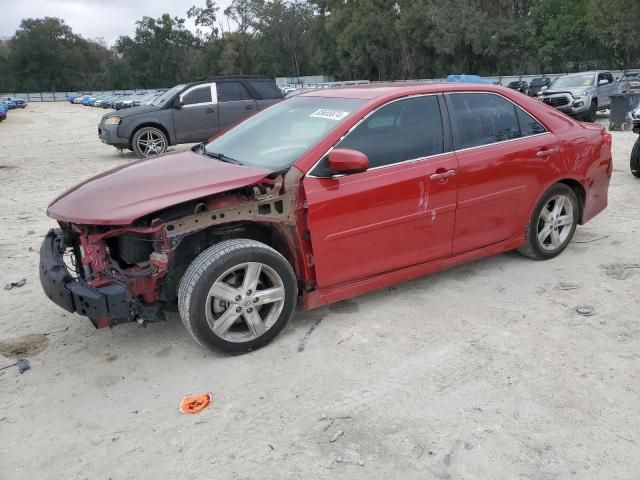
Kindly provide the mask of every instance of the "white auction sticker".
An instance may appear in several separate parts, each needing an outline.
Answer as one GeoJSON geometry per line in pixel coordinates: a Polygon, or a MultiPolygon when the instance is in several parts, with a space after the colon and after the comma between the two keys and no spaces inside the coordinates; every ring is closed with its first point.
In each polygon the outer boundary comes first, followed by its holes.
{"type": "Polygon", "coordinates": [[[347,116],[348,112],[330,109],[318,109],[310,115],[310,117],[317,118],[322,118],[337,121],[341,120],[347,116]]]}

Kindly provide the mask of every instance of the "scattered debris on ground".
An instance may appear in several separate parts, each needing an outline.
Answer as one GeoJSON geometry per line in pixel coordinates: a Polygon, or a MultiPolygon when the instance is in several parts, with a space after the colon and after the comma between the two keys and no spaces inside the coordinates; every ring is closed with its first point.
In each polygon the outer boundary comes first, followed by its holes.
{"type": "Polygon", "coordinates": [[[22,374],[31,369],[30,362],[26,359],[19,358],[16,362],[0,367],[0,370],[4,370],[17,365],[19,373],[22,374]]]}
{"type": "Polygon", "coordinates": [[[4,289],[7,290],[11,290],[14,288],[18,288],[24,286],[26,283],[26,279],[24,278],[18,281],[9,283],[5,285],[4,289]]]}
{"type": "Polygon", "coordinates": [[[609,235],[599,237],[585,240],[573,240],[573,243],[582,244],[595,242],[606,239],[610,237],[609,235]]]}
{"type": "Polygon", "coordinates": [[[344,433],[344,431],[340,430],[335,433],[334,434],[329,440],[330,443],[335,443],[344,433]]]}
{"type": "Polygon", "coordinates": [[[18,368],[19,373],[22,374],[31,369],[30,362],[26,359],[18,359],[17,363],[16,364],[18,368]]]}
{"type": "Polygon", "coordinates": [[[319,318],[315,320],[300,342],[298,349],[299,353],[304,351],[307,342],[310,336],[314,331],[320,323],[322,321],[323,317],[319,317],[319,318]]]}
{"type": "Polygon", "coordinates": [[[575,284],[560,282],[557,288],[560,290],[574,290],[579,288],[579,286],[575,284]]]}
{"type": "Polygon", "coordinates": [[[212,399],[211,393],[205,393],[205,394],[193,396],[185,396],[182,400],[180,404],[180,412],[193,414],[194,413],[198,413],[203,410],[211,403],[212,399]]]}
{"type": "Polygon", "coordinates": [[[584,305],[586,306],[580,306],[576,307],[576,312],[581,315],[586,316],[590,316],[594,315],[595,311],[595,310],[592,306],[588,306],[584,305]]]}

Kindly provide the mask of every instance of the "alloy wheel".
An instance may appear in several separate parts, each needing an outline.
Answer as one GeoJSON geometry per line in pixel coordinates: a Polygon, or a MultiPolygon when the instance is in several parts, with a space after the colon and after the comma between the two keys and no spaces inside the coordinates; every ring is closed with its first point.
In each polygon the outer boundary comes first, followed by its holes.
{"type": "Polygon", "coordinates": [[[207,323],[215,335],[229,342],[246,342],[256,339],[265,333],[275,324],[281,313],[285,302],[285,292],[284,283],[276,271],[267,265],[257,262],[247,262],[233,267],[222,274],[213,284],[208,293],[205,308],[207,323]]]}
{"type": "Polygon", "coordinates": [[[150,155],[163,153],[166,149],[166,141],[164,137],[161,133],[149,130],[140,135],[137,141],[138,150],[146,157],[150,155]]]}
{"type": "Polygon", "coordinates": [[[537,230],[537,241],[541,248],[550,252],[557,250],[563,245],[571,233],[574,221],[574,217],[573,204],[570,198],[565,195],[556,195],[549,200],[542,209],[539,216],[537,230]]]}

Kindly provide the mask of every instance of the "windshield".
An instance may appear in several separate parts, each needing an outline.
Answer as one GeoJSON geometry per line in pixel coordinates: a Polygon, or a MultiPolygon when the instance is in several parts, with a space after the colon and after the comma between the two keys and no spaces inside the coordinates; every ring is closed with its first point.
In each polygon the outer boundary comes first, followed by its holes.
{"type": "Polygon", "coordinates": [[[531,81],[531,86],[547,85],[547,80],[540,78],[536,78],[531,81]]]}
{"type": "Polygon", "coordinates": [[[158,97],[150,104],[156,106],[162,105],[169,99],[171,98],[180,91],[185,88],[186,84],[182,84],[175,86],[158,97]]]}
{"type": "Polygon", "coordinates": [[[279,171],[290,166],[329,132],[342,123],[347,117],[366,102],[358,99],[323,97],[308,97],[302,96],[284,100],[253,116],[206,145],[206,154],[221,154],[245,165],[279,171]]]}
{"type": "Polygon", "coordinates": [[[626,80],[640,80],[640,71],[638,72],[630,72],[624,75],[623,79],[626,80]]]}
{"type": "Polygon", "coordinates": [[[552,88],[556,89],[559,88],[567,88],[588,87],[593,86],[595,74],[582,74],[580,75],[569,75],[560,77],[552,84],[552,88]]]}

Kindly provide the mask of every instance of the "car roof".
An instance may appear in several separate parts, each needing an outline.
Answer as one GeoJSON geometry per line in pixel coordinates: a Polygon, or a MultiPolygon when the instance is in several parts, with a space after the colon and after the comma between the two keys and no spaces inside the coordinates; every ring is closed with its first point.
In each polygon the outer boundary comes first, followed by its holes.
{"type": "Polygon", "coordinates": [[[227,76],[212,76],[183,84],[187,86],[192,86],[204,83],[207,83],[215,81],[223,81],[246,80],[252,80],[273,81],[275,84],[275,80],[271,77],[260,75],[231,75],[227,76]]]}
{"type": "Polygon", "coordinates": [[[320,97],[349,98],[369,100],[382,98],[390,99],[404,96],[435,93],[441,93],[461,91],[482,91],[499,93],[504,91],[506,87],[489,84],[479,84],[452,82],[395,82],[393,83],[384,83],[341,87],[326,89],[319,89],[301,93],[295,97],[320,97]]]}

